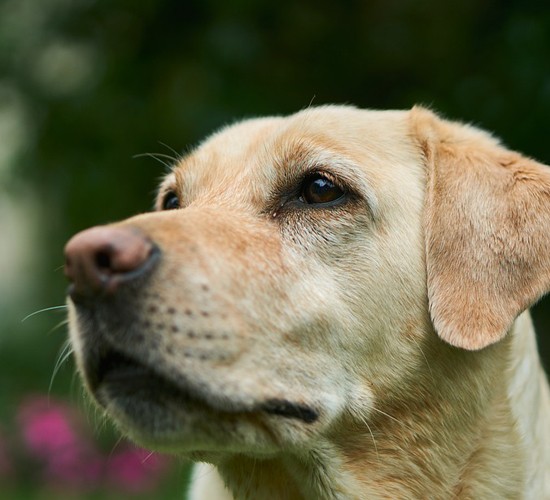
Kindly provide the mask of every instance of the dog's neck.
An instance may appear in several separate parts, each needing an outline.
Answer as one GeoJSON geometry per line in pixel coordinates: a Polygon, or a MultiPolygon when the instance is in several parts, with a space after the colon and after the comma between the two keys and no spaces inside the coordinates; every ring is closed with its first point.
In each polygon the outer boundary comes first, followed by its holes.
{"type": "Polygon", "coordinates": [[[524,464],[525,474],[525,491],[524,498],[550,498],[550,481],[548,477],[550,470],[550,392],[547,378],[540,363],[538,354],[535,334],[530,315],[527,311],[516,320],[512,338],[514,355],[511,359],[510,368],[511,377],[508,386],[509,399],[517,430],[522,437],[522,446],[527,451],[524,464]]]}
{"type": "Polygon", "coordinates": [[[539,362],[532,325],[527,312],[516,321],[512,334],[505,341],[474,354],[440,345],[427,357],[432,371],[425,379],[405,388],[410,397],[393,398],[400,403],[379,408],[380,412],[367,424],[356,421],[350,414],[337,426],[338,432],[327,436],[305,455],[283,454],[277,458],[267,459],[233,456],[217,464],[218,471],[235,498],[335,499],[364,498],[537,498],[543,490],[543,475],[550,465],[550,436],[547,423],[550,416],[550,401],[547,384],[539,362]],[[448,401],[450,393],[455,400],[452,404],[448,401]],[[437,349],[446,349],[445,357],[437,349]]]}

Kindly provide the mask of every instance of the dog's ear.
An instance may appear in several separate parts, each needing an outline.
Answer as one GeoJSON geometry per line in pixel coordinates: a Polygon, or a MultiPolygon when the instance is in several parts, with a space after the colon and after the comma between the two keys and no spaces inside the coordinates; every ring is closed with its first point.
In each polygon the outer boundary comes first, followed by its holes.
{"type": "Polygon", "coordinates": [[[431,319],[439,336],[452,345],[471,350],[480,349],[503,338],[517,316],[550,290],[550,168],[506,149],[488,134],[469,126],[443,120],[423,108],[414,108],[411,112],[412,132],[425,157],[427,181],[424,221],[428,296],[431,319]]]}

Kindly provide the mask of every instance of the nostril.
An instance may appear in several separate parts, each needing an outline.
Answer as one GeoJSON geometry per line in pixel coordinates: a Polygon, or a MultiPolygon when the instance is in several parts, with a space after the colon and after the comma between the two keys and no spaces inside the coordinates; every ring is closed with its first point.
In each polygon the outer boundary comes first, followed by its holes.
{"type": "Polygon", "coordinates": [[[105,250],[102,250],[97,253],[95,257],[95,263],[98,269],[103,270],[112,270],[112,264],[111,253],[105,250]]]}

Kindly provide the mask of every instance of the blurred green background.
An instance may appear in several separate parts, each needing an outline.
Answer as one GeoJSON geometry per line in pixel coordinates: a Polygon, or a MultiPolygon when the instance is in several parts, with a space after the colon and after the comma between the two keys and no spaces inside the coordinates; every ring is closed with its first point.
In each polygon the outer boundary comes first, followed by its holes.
{"type": "MultiPolygon", "coordinates": [[[[215,128],[242,117],[293,112],[310,105],[336,102],[374,108],[408,108],[417,103],[428,105],[450,117],[467,121],[495,132],[510,147],[550,164],[550,7],[547,1],[511,0],[399,0],[345,1],[145,0],[0,0],[0,491],[22,498],[61,498],[46,481],[43,462],[23,452],[22,405],[49,392],[55,402],[85,409],[71,359],[64,363],[52,383],[52,373],[66,336],[63,310],[40,313],[22,321],[30,312],[64,304],[63,245],[72,234],[91,225],[108,222],[150,209],[157,180],[165,170],[158,161],[139,154],[183,152],[215,128]]],[[[141,496],[160,498],[181,498],[185,466],[173,463],[155,494],[145,488],[141,496]]],[[[550,366],[550,300],[546,299],[533,309],[546,366],[550,366]]],[[[118,490],[109,484],[84,490],[69,486],[62,494],[72,498],[141,495],[135,492],[118,490]]],[[[83,432],[95,432],[102,454],[116,450],[114,433],[93,431],[95,419],[87,418],[83,432]]]]}

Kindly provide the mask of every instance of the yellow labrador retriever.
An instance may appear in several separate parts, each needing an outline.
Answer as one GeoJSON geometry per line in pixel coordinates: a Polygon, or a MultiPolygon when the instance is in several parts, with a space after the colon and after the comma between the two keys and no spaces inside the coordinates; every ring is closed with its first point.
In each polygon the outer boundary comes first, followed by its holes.
{"type": "Polygon", "coordinates": [[[113,225],[93,228],[76,235],[66,246],[66,273],[70,281],[70,333],[80,371],[91,394],[126,434],[146,447],[178,454],[197,462],[190,491],[191,499],[550,499],[550,398],[527,308],[550,289],[550,169],[507,149],[484,131],[444,120],[422,107],[406,111],[370,111],[331,106],[305,110],[292,116],[249,120],[221,130],[177,164],[160,187],[156,210],[113,225]]]}

